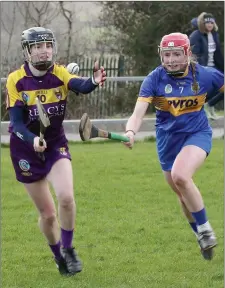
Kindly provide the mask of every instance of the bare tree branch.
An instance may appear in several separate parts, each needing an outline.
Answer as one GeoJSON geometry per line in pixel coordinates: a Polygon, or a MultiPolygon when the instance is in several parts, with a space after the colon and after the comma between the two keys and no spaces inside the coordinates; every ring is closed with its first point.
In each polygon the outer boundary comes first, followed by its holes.
{"type": "Polygon", "coordinates": [[[55,18],[59,15],[60,11],[60,8],[59,10],[58,5],[56,5],[52,4],[55,2],[52,3],[48,2],[47,1],[48,5],[46,8],[47,13],[44,14],[45,18],[42,23],[43,26],[50,24],[54,18],[55,18]],[[49,7],[49,6],[53,6],[54,5],[54,9],[53,7],[49,7]],[[50,11],[53,13],[48,13],[50,11]],[[51,9],[48,9],[49,8],[51,9]]]}
{"type": "Polygon", "coordinates": [[[60,10],[58,6],[58,2],[57,1],[57,5],[54,5],[55,2],[36,2],[30,1],[32,2],[15,2],[17,6],[18,10],[23,18],[25,18],[25,27],[27,28],[29,25],[29,23],[32,23],[32,25],[40,26],[44,26],[50,24],[52,20],[58,16],[60,12],[60,10]]]}
{"type": "Polygon", "coordinates": [[[41,26],[40,23],[40,17],[38,12],[39,12],[33,1],[31,3],[33,7],[33,8],[37,13],[37,18],[39,19],[34,18],[32,14],[31,16],[30,10],[29,13],[30,16],[36,24],[37,26],[41,26]]]}
{"type": "Polygon", "coordinates": [[[8,44],[6,53],[8,53],[5,55],[8,55],[9,49],[11,44],[11,40],[13,35],[15,25],[16,13],[16,6],[14,1],[13,4],[13,14],[12,12],[13,16],[12,19],[12,23],[10,31],[9,36],[8,44]]]}
{"type": "Polygon", "coordinates": [[[48,11],[49,3],[50,2],[44,2],[44,4],[39,8],[38,9],[39,4],[38,6],[39,3],[37,1],[36,5],[37,3],[37,7],[32,1],[32,6],[33,4],[34,9],[37,13],[38,17],[38,20],[37,20],[39,24],[39,26],[42,26],[42,16],[47,14],[46,12],[48,11]]]}
{"type": "Polygon", "coordinates": [[[2,26],[7,33],[8,34],[10,34],[9,30],[5,27],[7,26],[5,25],[3,20],[1,16],[1,22],[2,26]]]}
{"type": "Polygon", "coordinates": [[[66,54],[67,64],[69,61],[70,55],[70,51],[72,40],[72,35],[71,37],[72,29],[72,19],[73,13],[64,7],[64,2],[62,1],[59,2],[61,10],[61,11],[63,15],[66,19],[68,24],[68,49],[66,50],[66,54]]]}
{"type": "Polygon", "coordinates": [[[15,2],[18,9],[22,17],[25,19],[24,26],[26,29],[28,26],[30,17],[29,16],[29,11],[31,2],[25,3],[27,2],[15,2]]]}
{"type": "MultiPolygon", "coordinates": [[[[10,25],[6,25],[3,20],[1,17],[1,20],[2,26],[7,33],[8,34],[8,38],[7,43],[6,50],[4,54],[5,54],[5,59],[9,58],[8,57],[9,49],[10,51],[11,42],[13,35],[15,26],[16,12],[16,6],[15,2],[12,2],[13,6],[12,17],[10,16],[12,18],[11,21],[10,22],[6,21],[10,18],[9,17],[6,13],[5,15],[6,19],[5,21],[6,23],[10,23],[10,25]]],[[[6,42],[5,40],[4,42],[6,42]]]]}
{"type": "Polygon", "coordinates": [[[18,9],[23,18],[25,18],[26,14],[27,14],[25,10],[25,13],[21,12],[24,10],[22,8],[21,10],[20,4],[21,4],[26,7],[26,3],[25,2],[23,3],[19,2],[15,2],[18,9]]]}

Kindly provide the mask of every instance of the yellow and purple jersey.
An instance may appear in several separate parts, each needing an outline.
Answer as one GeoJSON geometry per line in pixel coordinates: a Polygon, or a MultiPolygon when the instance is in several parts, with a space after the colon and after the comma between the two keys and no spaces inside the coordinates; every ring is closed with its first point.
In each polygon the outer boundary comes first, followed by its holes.
{"type": "Polygon", "coordinates": [[[168,75],[163,67],[159,66],[148,75],[144,80],[141,86],[138,99],[137,101],[143,101],[154,104],[156,110],[156,127],[169,132],[178,132],[191,133],[210,128],[204,108],[205,101],[208,94],[216,93],[218,91],[224,92],[224,75],[216,69],[202,66],[196,63],[196,85],[193,86],[194,82],[193,75],[192,66],[190,65],[182,77],[175,77],[168,75]]]}
{"type": "MultiPolygon", "coordinates": [[[[47,128],[45,138],[47,142],[59,136],[64,134],[63,126],[62,125],[65,115],[68,91],[70,90],[83,93],[89,93],[97,87],[92,82],[91,78],[85,80],[75,75],[71,75],[64,66],[55,64],[50,68],[44,76],[38,77],[33,76],[27,63],[26,63],[17,70],[9,74],[6,85],[7,91],[7,107],[10,111],[11,120],[9,130],[9,132],[15,132],[14,128],[19,120],[19,115],[17,118],[18,109],[14,109],[19,107],[22,108],[23,114],[23,120],[24,124],[28,130],[38,136],[39,136],[39,130],[38,111],[35,102],[35,98],[38,97],[46,110],[50,118],[51,126],[47,128]]],[[[16,134],[24,140],[20,132],[16,134]]]]}

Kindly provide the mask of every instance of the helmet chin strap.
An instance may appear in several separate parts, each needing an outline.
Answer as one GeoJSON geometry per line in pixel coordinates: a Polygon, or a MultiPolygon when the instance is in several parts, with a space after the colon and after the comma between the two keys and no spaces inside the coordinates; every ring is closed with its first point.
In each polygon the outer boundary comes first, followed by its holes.
{"type": "Polygon", "coordinates": [[[47,73],[47,69],[42,71],[39,70],[35,68],[31,62],[28,62],[29,68],[32,74],[37,77],[40,77],[46,74],[47,73]]]}
{"type": "Polygon", "coordinates": [[[169,75],[176,76],[181,76],[185,73],[187,66],[186,66],[184,70],[170,71],[165,68],[165,65],[164,68],[165,69],[167,74],[169,75]]]}
{"type": "Polygon", "coordinates": [[[42,71],[46,71],[53,65],[52,61],[48,61],[41,63],[42,62],[35,63],[31,62],[31,65],[37,70],[42,71]]]}

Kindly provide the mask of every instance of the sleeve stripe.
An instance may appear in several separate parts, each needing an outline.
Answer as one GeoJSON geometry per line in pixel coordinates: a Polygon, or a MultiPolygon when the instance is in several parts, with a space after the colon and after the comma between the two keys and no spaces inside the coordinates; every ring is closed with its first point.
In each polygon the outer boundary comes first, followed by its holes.
{"type": "Polygon", "coordinates": [[[224,84],[219,90],[219,92],[222,92],[223,94],[224,90],[224,84]]]}
{"type": "Polygon", "coordinates": [[[139,96],[137,100],[140,101],[145,102],[152,103],[153,96],[152,98],[152,96],[144,97],[139,96]]]}

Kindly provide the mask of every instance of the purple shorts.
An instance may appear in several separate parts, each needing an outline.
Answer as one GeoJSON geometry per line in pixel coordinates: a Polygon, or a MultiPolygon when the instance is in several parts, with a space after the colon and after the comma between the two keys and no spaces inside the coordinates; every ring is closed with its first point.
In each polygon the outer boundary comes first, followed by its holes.
{"type": "Polygon", "coordinates": [[[47,144],[47,148],[44,153],[45,157],[45,163],[40,159],[30,143],[25,142],[12,133],[10,137],[10,152],[12,163],[14,167],[16,178],[19,182],[26,183],[32,183],[45,178],[50,171],[54,163],[58,160],[62,158],[66,158],[71,160],[71,156],[69,152],[67,139],[63,136],[58,139],[53,141],[47,144]]]}

